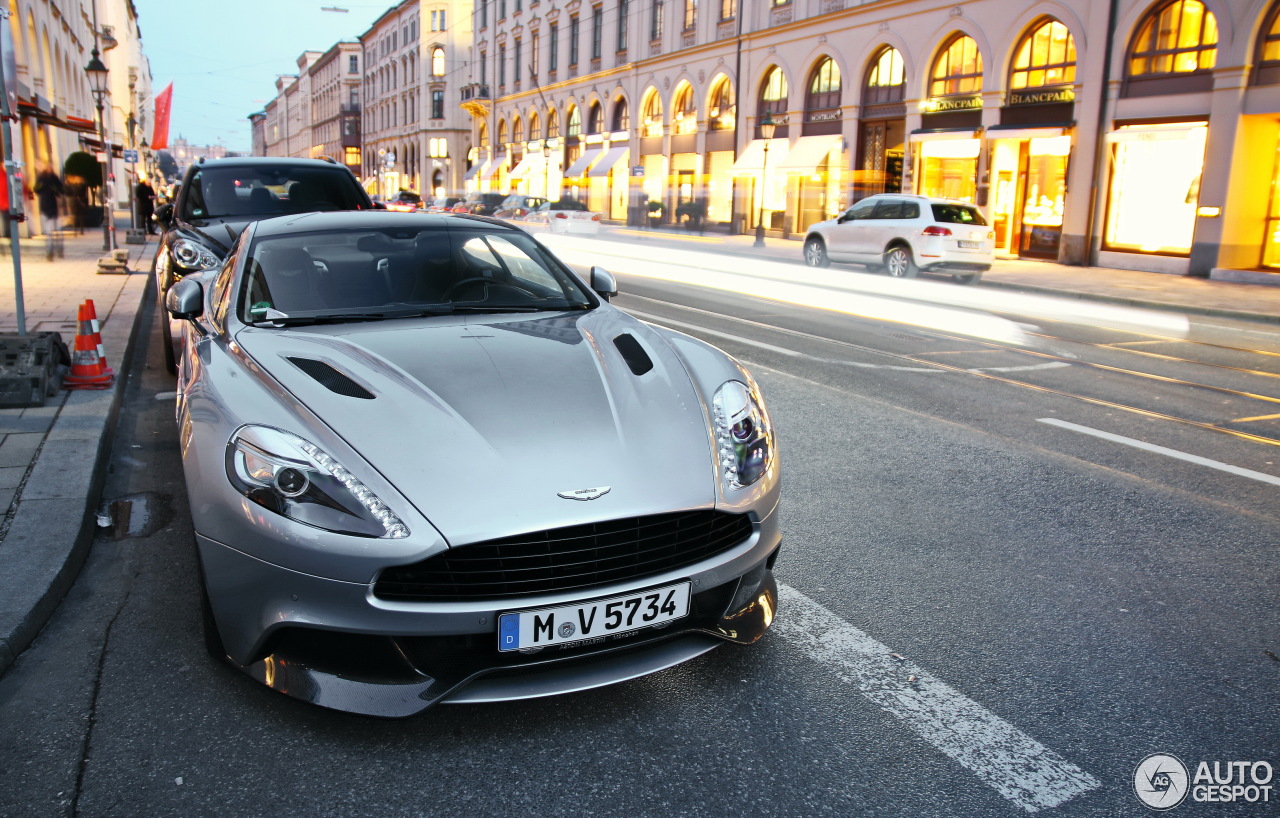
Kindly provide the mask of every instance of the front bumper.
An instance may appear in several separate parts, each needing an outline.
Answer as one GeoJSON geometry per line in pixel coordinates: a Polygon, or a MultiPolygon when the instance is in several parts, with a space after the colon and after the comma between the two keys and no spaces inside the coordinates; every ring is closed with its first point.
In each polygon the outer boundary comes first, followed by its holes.
{"type": "Polygon", "coordinates": [[[632,631],[592,644],[546,648],[533,652],[498,652],[497,620],[501,612],[563,603],[563,598],[509,600],[499,603],[390,603],[372,596],[371,585],[329,580],[269,564],[200,535],[197,539],[214,617],[232,663],[270,688],[321,706],[380,717],[408,717],[440,702],[483,702],[540,697],[588,689],[636,678],[683,662],[726,642],[750,644],[760,639],[772,623],[778,600],[772,569],[780,542],[775,513],[758,525],[750,538],[734,550],[675,574],[647,578],[642,582],[594,590],[580,599],[600,598],[689,578],[695,585],[688,617],[663,627],[632,631]]]}

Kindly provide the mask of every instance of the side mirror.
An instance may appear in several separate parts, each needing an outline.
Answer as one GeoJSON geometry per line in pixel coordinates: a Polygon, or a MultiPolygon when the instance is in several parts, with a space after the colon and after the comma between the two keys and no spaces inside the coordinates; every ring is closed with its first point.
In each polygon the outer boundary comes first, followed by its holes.
{"type": "Polygon", "coordinates": [[[158,222],[168,228],[171,224],[173,216],[174,205],[171,203],[162,205],[155,210],[154,217],[158,222]]]}
{"type": "Polygon", "coordinates": [[[192,320],[202,315],[204,306],[204,296],[202,283],[194,277],[187,277],[175,283],[166,294],[166,309],[173,318],[183,320],[192,320]]]}
{"type": "Polygon", "coordinates": [[[589,273],[590,285],[592,289],[607,301],[612,297],[617,295],[617,287],[616,280],[612,274],[601,267],[597,266],[593,266],[589,273]]]}

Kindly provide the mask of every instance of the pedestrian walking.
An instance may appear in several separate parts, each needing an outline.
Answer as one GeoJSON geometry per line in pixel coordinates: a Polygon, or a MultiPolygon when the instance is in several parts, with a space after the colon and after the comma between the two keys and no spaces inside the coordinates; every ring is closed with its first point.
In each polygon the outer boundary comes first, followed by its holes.
{"type": "Polygon", "coordinates": [[[64,191],[64,186],[59,176],[48,164],[43,164],[38,172],[33,189],[36,195],[41,216],[41,230],[46,234],[46,259],[52,261],[55,255],[61,257],[64,251],[58,234],[60,202],[64,191]]]}
{"type": "Polygon", "coordinates": [[[135,194],[138,216],[147,235],[154,234],[153,216],[155,207],[155,191],[146,179],[140,179],[135,187],[135,194]]]}

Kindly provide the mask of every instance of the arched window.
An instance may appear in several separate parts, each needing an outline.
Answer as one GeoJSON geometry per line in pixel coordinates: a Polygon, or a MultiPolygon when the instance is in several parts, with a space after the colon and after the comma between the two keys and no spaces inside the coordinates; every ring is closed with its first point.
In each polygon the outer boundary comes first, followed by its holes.
{"type": "Polygon", "coordinates": [[[431,75],[437,77],[443,77],[445,74],[445,52],[443,48],[437,46],[432,49],[431,54],[431,75]]]}
{"type": "Polygon", "coordinates": [[[841,104],[841,76],[839,68],[833,59],[826,57],[815,67],[810,76],[806,97],[805,111],[807,119],[812,119],[814,114],[833,111],[838,115],[841,104]]]}
{"type": "Polygon", "coordinates": [[[630,128],[629,108],[626,99],[619,99],[615,104],[613,109],[611,129],[613,132],[626,131],[630,128]]]}
{"type": "Polygon", "coordinates": [[[1207,71],[1215,66],[1218,34],[1215,16],[1198,0],[1173,0],[1152,10],[1146,18],[1132,44],[1128,67],[1129,77],[1138,77],[1207,71]]]}
{"type": "Polygon", "coordinates": [[[1255,58],[1256,66],[1252,81],[1256,84],[1280,84],[1280,2],[1272,7],[1262,31],[1258,44],[1255,58]]]}
{"type": "Polygon", "coordinates": [[[1018,89],[1071,84],[1075,80],[1076,54],[1073,37],[1065,25],[1055,19],[1047,18],[1034,27],[1023,39],[1016,52],[1010,79],[1010,88],[1018,89]]]}
{"type": "Polygon", "coordinates": [[[589,108],[588,123],[588,133],[593,134],[601,133],[603,130],[603,110],[601,106],[598,102],[593,102],[589,108]]]}
{"type": "Polygon", "coordinates": [[[708,103],[708,129],[712,131],[732,130],[735,128],[736,112],[734,103],[732,83],[727,76],[722,75],[714,81],[708,103]]]}
{"type": "Polygon", "coordinates": [[[540,121],[537,113],[530,113],[529,118],[529,139],[532,140],[540,139],[541,137],[540,121]]]}
{"type": "Polygon", "coordinates": [[[761,86],[758,110],[761,117],[768,113],[776,120],[786,114],[788,102],[788,86],[785,75],[780,67],[775,66],[770,69],[761,86]]]}
{"type": "Polygon", "coordinates": [[[523,122],[518,115],[513,117],[512,126],[512,143],[522,143],[524,140],[523,122]]]}
{"type": "Polygon", "coordinates": [[[498,146],[501,147],[505,146],[508,142],[508,127],[505,120],[500,120],[498,126],[498,146]]]}
{"type": "Polygon", "coordinates": [[[547,113],[547,137],[552,138],[559,137],[559,120],[557,112],[553,110],[547,113]]]}
{"type": "Polygon", "coordinates": [[[689,83],[683,82],[677,89],[672,102],[672,134],[686,134],[697,133],[697,115],[693,100],[693,89],[689,83]]]}
{"type": "Polygon", "coordinates": [[[886,45],[873,58],[866,76],[862,104],[867,105],[901,102],[905,96],[905,76],[904,63],[900,52],[892,47],[886,45]]]}
{"type": "Polygon", "coordinates": [[[936,58],[931,75],[929,97],[977,94],[982,88],[983,72],[982,61],[975,39],[967,35],[957,34],[948,43],[936,58]]]}
{"type": "Polygon", "coordinates": [[[642,112],[643,121],[642,130],[642,136],[650,137],[663,135],[663,117],[661,101],[656,91],[651,91],[644,101],[642,112]]]}
{"type": "Polygon", "coordinates": [[[488,129],[484,122],[482,121],[479,126],[478,139],[480,147],[488,147],[489,141],[488,129]]]}
{"type": "Polygon", "coordinates": [[[580,135],[581,131],[581,120],[580,109],[576,106],[572,106],[569,110],[567,121],[566,134],[567,137],[572,137],[580,135]]]}

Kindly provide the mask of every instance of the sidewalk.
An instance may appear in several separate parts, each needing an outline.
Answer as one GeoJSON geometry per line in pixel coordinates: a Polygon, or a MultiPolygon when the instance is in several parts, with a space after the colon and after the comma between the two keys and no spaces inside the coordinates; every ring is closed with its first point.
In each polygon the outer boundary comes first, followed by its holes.
{"type": "MultiPolygon", "coordinates": [[[[124,382],[120,376],[111,390],[62,392],[40,408],[0,410],[0,508],[8,509],[0,524],[0,675],[34,639],[75,579],[94,536],[96,513],[124,382]]],[[[101,230],[64,238],[64,257],[46,262],[43,239],[22,239],[21,248],[27,332],[58,330],[69,347],[74,342],[77,306],[88,297],[95,301],[107,361],[119,375],[128,371],[135,337],[146,329],[139,326],[142,301],[151,285],[150,264],[156,245],[121,245],[130,251],[129,275],[107,275],[96,272],[103,242],[101,230]]],[[[1228,282],[1100,268],[1085,268],[1030,261],[1001,260],[976,287],[996,287],[1280,324],[1280,286],[1228,282]]],[[[766,239],[764,248],[755,248],[753,236],[696,235],[682,230],[651,230],[605,226],[600,237],[637,244],[698,250],[750,258],[800,262],[801,243],[793,240],[766,239]]],[[[9,241],[0,241],[0,332],[16,332],[17,325],[9,241]]],[[[850,264],[850,275],[865,274],[850,264]]]]}
{"type": "MultiPolygon", "coordinates": [[[[0,674],[32,642],[75,579],[94,535],[94,521],[115,422],[143,298],[149,285],[150,257],[157,245],[120,245],[130,251],[128,275],[97,274],[97,260],[104,255],[102,229],[78,236],[63,231],[63,257],[46,261],[44,238],[21,239],[21,264],[27,334],[57,330],[69,348],[74,343],[78,305],[88,298],[94,301],[107,362],[117,373],[116,385],[106,390],[62,391],[36,408],[0,408],[0,507],[8,510],[0,524],[0,674]]],[[[12,255],[9,239],[0,239],[0,332],[10,334],[18,331],[12,255]]]]}
{"type": "MultiPolygon", "coordinates": [[[[1024,259],[998,259],[977,286],[1000,288],[1182,312],[1189,314],[1280,324],[1280,274],[1258,276],[1269,283],[1244,283],[1097,267],[1080,267],[1024,259]]],[[[699,234],[672,228],[651,229],[607,226],[601,228],[600,237],[635,243],[797,263],[802,263],[802,241],[766,237],[763,248],[754,247],[753,235],[699,234]]],[[[858,265],[836,265],[832,268],[848,270],[851,274],[868,274],[858,265]]]]}

